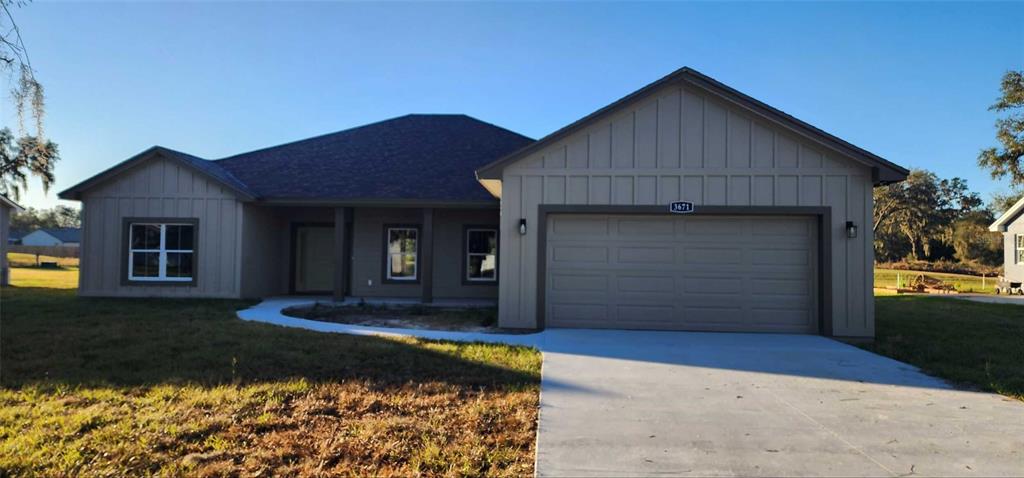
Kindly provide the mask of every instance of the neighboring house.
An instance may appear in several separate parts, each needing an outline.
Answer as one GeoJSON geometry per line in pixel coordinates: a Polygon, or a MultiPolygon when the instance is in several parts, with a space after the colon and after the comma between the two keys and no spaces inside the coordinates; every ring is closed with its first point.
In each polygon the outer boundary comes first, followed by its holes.
{"type": "Polygon", "coordinates": [[[27,233],[27,231],[19,230],[15,230],[11,229],[8,234],[7,245],[20,245],[22,237],[27,233]]]}
{"type": "Polygon", "coordinates": [[[20,245],[29,246],[49,246],[72,247],[80,247],[81,238],[81,228],[41,228],[22,236],[20,240],[20,245]]]}
{"type": "Polygon", "coordinates": [[[9,229],[11,216],[15,213],[25,211],[22,207],[5,196],[0,195],[0,285],[9,285],[9,268],[7,258],[7,248],[9,241],[9,229]]]}
{"type": "Polygon", "coordinates": [[[80,286],[81,295],[229,297],[258,297],[289,293],[332,293],[335,297],[498,298],[500,327],[585,327],[815,333],[834,336],[872,337],[875,331],[872,292],[872,186],[904,180],[908,171],[685,67],[536,142],[510,131],[461,115],[413,115],[213,161],[156,146],[66,191],[60,197],[82,201],[85,215],[80,286]]]}
{"type": "Polygon", "coordinates": [[[1024,283],[1024,197],[1003,213],[989,228],[990,231],[1001,232],[1004,238],[1004,269],[1003,276],[1009,282],[1018,283],[1017,288],[1020,288],[1020,283],[1024,283]]]}

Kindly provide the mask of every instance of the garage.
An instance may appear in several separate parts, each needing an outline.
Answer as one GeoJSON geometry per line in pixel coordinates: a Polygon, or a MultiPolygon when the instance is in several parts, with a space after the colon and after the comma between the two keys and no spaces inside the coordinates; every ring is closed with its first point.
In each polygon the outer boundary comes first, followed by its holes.
{"type": "Polygon", "coordinates": [[[548,214],[546,245],[545,315],[547,327],[562,327],[790,333],[818,333],[818,218],[808,215],[707,215],[567,214],[548,214]]]}
{"type": "Polygon", "coordinates": [[[873,282],[873,187],[905,180],[908,170],[689,68],[682,68],[476,171],[479,182],[501,201],[498,324],[513,329],[582,328],[819,334],[852,339],[870,339],[875,333],[873,282]]]}

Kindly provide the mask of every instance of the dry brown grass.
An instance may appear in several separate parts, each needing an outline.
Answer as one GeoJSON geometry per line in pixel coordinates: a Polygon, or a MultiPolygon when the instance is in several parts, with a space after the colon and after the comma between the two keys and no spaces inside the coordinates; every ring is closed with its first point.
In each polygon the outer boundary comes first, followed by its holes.
{"type": "Polygon", "coordinates": [[[72,290],[13,288],[2,290],[3,333],[0,338],[0,476],[484,476],[525,476],[533,472],[541,356],[535,350],[518,347],[324,334],[243,322],[233,317],[238,301],[122,300],[77,298],[72,290]]]}

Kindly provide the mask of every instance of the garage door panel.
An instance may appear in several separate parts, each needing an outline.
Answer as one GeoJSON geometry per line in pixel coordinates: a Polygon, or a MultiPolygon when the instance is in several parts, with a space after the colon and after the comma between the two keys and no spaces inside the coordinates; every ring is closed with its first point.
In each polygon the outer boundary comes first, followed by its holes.
{"type": "Polygon", "coordinates": [[[615,256],[619,264],[646,264],[650,263],[657,264],[670,264],[674,263],[675,251],[673,247],[634,247],[628,246],[617,248],[615,256]]]}
{"type": "Polygon", "coordinates": [[[682,280],[682,285],[681,292],[685,294],[722,294],[733,295],[743,290],[743,283],[742,279],[731,277],[699,277],[687,277],[682,280]]]}
{"type": "Polygon", "coordinates": [[[744,224],[726,218],[710,217],[700,218],[696,216],[685,221],[676,222],[680,226],[676,228],[677,235],[692,237],[722,236],[729,237],[734,237],[743,233],[744,224]]]}
{"type": "Polygon", "coordinates": [[[787,296],[809,297],[812,291],[809,283],[805,280],[785,278],[755,278],[750,281],[750,292],[756,296],[766,296],[770,297],[787,296]]]}
{"type": "Polygon", "coordinates": [[[684,265],[695,264],[712,264],[718,266],[737,265],[743,263],[743,251],[732,248],[722,248],[702,247],[698,246],[685,248],[682,255],[682,262],[684,265]]]}
{"type": "Polygon", "coordinates": [[[603,236],[609,234],[609,221],[607,218],[574,216],[576,217],[564,217],[554,222],[550,232],[555,235],[566,238],[579,237],[584,238],[597,235],[603,236]]]}
{"type": "Polygon", "coordinates": [[[552,262],[556,264],[561,262],[570,263],[608,263],[609,251],[607,247],[579,246],[567,245],[565,246],[557,246],[553,249],[551,257],[552,262]]]}
{"type": "Polygon", "coordinates": [[[676,289],[676,282],[675,277],[668,275],[619,275],[616,279],[616,290],[619,292],[640,292],[673,294],[676,289]]]}
{"type": "Polygon", "coordinates": [[[675,232],[674,222],[667,218],[646,218],[644,219],[620,219],[615,221],[615,228],[620,238],[647,240],[661,240],[672,237],[675,232]]]}
{"type": "Polygon", "coordinates": [[[547,327],[575,327],[812,333],[817,331],[817,222],[810,217],[676,216],[643,217],[620,215],[592,217],[585,215],[553,215],[549,218],[546,251],[547,267],[545,305],[547,327]]]}
{"type": "Polygon", "coordinates": [[[805,266],[809,264],[811,254],[809,250],[805,249],[772,249],[759,248],[751,250],[751,263],[754,265],[786,265],[805,266]]]}
{"type": "Polygon", "coordinates": [[[714,324],[723,325],[739,325],[744,324],[745,312],[742,308],[737,306],[715,305],[704,306],[694,304],[684,306],[680,308],[685,323],[689,325],[710,325],[714,324]]]}
{"type": "Polygon", "coordinates": [[[559,292],[566,291],[570,292],[583,291],[594,291],[604,293],[608,292],[609,278],[607,275],[572,274],[570,273],[559,273],[552,274],[550,287],[552,291],[559,292]]]}

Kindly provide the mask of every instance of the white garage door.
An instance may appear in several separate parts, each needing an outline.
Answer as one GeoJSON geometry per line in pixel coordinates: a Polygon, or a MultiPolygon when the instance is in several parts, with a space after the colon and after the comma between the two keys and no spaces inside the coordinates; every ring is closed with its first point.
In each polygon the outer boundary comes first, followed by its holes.
{"type": "Polygon", "coordinates": [[[551,214],[547,226],[545,304],[546,327],[623,328],[636,329],[806,333],[817,333],[817,219],[799,216],[688,216],[551,214]]]}

